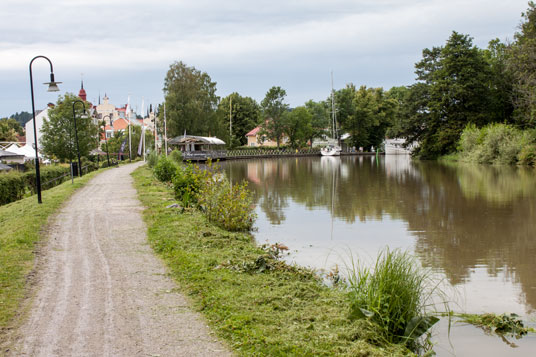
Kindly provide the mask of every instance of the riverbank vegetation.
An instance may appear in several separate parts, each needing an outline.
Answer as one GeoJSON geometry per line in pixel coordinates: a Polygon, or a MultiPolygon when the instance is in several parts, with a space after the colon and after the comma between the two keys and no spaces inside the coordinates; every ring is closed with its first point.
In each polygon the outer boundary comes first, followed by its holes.
{"type": "MultiPolygon", "coordinates": [[[[438,282],[434,280],[430,272],[421,268],[415,258],[406,252],[386,249],[380,252],[374,267],[363,265],[352,266],[348,280],[350,289],[351,315],[355,318],[369,319],[382,329],[381,336],[391,343],[403,344],[415,351],[421,351],[431,347],[428,339],[423,337],[435,323],[439,322],[438,312],[432,310],[437,307],[433,300],[443,297],[446,302],[444,294],[440,291],[438,282]]],[[[441,306],[444,310],[448,311],[448,305],[445,301],[441,306]]]]}
{"type": "Polygon", "coordinates": [[[454,316],[458,317],[460,322],[474,325],[482,329],[487,333],[491,334],[493,333],[503,337],[506,336],[510,336],[518,339],[529,333],[536,333],[535,329],[530,327],[526,327],[521,319],[518,315],[513,313],[507,314],[501,314],[499,315],[491,313],[487,313],[483,314],[454,314],[454,316]]]}
{"type": "Polygon", "coordinates": [[[35,196],[28,197],[0,207],[0,339],[0,345],[2,345],[7,334],[17,323],[15,316],[21,312],[20,308],[22,302],[25,297],[32,282],[32,276],[31,272],[34,267],[35,258],[38,251],[38,247],[46,233],[46,228],[49,217],[57,211],[62,204],[78,189],[87,183],[97,172],[93,172],[80,178],[76,178],[73,184],[66,182],[42,192],[42,204],[38,204],[35,196]]]}
{"type": "Polygon", "coordinates": [[[140,167],[133,174],[140,199],[146,208],[144,218],[148,226],[148,237],[153,248],[164,260],[170,268],[172,274],[198,310],[203,312],[213,328],[240,355],[263,355],[326,356],[330,355],[375,356],[412,354],[405,346],[388,343],[378,337],[381,330],[367,320],[351,319],[347,291],[342,288],[330,288],[310,270],[288,265],[277,258],[285,248],[281,245],[267,246],[258,246],[249,232],[231,232],[210,222],[201,210],[172,205],[176,200],[174,191],[167,184],[159,182],[147,167],[140,167]]]}
{"type": "Polygon", "coordinates": [[[491,124],[481,128],[478,128],[474,125],[467,126],[462,133],[459,143],[458,150],[458,160],[471,163],[509,165],[513,164],[536,165],[536,130],[521,130],[512,125],[504,124],[491,124]]]}

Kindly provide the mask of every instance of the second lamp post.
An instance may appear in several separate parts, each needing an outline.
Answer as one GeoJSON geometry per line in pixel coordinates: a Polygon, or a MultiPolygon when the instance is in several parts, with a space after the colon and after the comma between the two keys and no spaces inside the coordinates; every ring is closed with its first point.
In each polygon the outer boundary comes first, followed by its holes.
{"type": "Polygon", "coordinates": [[[72,105],[73,111],[73,116],[75,135],[77,149],[78,163],[78,167],[79,177],[83,176],[82,175],[82,170],[80,153],[78,137],[77,132],[76,120],[76,116],[75,107],[76,103],[81,103],[83,107],[83,111],[85,114],[85,105],[83,101],[79,100],[75,100],[72,105]]]}
{"type": "Polygon", "coordinates": [[[108,167],[110,166],[110,162],[109,153],[107,142],[106,125],[106,121],[104,120],[107,116],[109,119],[111,123],[111,119],[110,115],[105,115],[104,114],[103,119],[104,134],[106,149],[107,157],[108,167]]]}

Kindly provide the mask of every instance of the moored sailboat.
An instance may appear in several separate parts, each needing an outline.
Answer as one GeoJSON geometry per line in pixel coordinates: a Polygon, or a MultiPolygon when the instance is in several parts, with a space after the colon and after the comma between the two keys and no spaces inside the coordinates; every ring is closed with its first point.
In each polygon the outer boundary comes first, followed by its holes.
{"type": "Polygon", "coordinates": [[[331,72],[331,79],[332,89],[331,93],[332,109],[332,137],[328,140],[329,144],[325,147],[320,150],[321,156],[340,156],[340,153],[342,150],[339,144],[337,133],[336,113],[335,106],[335,102],[333,84],[333,72],[331,72]]]}

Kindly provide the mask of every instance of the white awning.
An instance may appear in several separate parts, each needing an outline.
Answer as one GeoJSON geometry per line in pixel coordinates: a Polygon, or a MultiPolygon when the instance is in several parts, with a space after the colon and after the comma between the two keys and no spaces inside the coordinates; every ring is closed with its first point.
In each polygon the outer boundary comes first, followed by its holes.
{"type": "Polygon", "coordinates": [[[205,144],[214,145],[225,145],[224,141],[218,138],[214,137],[207,137],[188,135],[183,135],[171,139],[168,141],[170,144],[193,143],[205,144]]]}

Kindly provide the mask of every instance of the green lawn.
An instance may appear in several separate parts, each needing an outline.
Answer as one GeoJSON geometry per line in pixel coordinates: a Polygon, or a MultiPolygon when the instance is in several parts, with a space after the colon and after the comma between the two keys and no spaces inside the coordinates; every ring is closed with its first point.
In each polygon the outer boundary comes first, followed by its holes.
{"type": "Polygon", "coordinates": [[[290,266],[271,258],[267,251],[256,245],[251,235],[246,233],[231,233],[218,228],[208,222],[199,211],[165,207],[175,202],[171,188],[155,180],[147,167],[143,166],[133,173],[140,199],[145,207],[144,218],[148,228],[149,241],[153,248],[163,259],[170,269],[172,276],[178,283],[182,292],[189,296],[195,308],[203,313],[212,327],[238,355],[251,356],[368,356],[401,355],[408,352],[397,346],[376,346],[368,342],[375,339],[374,331],[362,321],[353,322],[348,319],[349,307],[345,292],[340,289],[327,287],[309,271],[290,266]]]}

